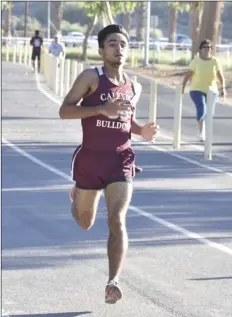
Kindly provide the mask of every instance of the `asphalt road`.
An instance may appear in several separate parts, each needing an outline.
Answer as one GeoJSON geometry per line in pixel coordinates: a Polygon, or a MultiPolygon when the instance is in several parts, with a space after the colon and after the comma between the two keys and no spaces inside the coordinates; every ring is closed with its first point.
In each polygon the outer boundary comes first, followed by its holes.
{"type": "MultiPolygon", "coordinates": [[[[183,150],[172,152],[169,139],[158,138],[156,146],[151,147],[138,141],[134,142],[138,164],[144,168],[143,172],[136,177],[134,195],[128,214],[128,227],[130,246],[121,281],[121,285],[125,294],[123,300],[115,305],[109,306],[104,303],[104,290],[107,279],[107,260],[106,256],[107,222],[104,200],[101,201],[95,225],[89,232],[82,232],[71,218],[68,192],[72,185],[70,178],[70,163],[72,153],[81,140],[80,122],[73,120],[64,122],[58,118],[59,104],[51,100],[39,90],[34,75],[29,68],[9,63],[2,63],[2,127],[4,140],[2,149],[2,315],[14,317],[72,317],[79,316],[108,317],[155,317],[232,317],[232,181],[230,152],[223,148],[224,157],[216,157],[212,162],[204,162],[200,149],[195,149],[188,144],[183,150]]],[[[219,143],[230,143],[231,136],[228,117],[232,108],[221,107],[221,119],[216,120],[219,132],[216,136],[219,143]]],[[[159,125],[171,134],[170,118],[165,118],[171,111],[171,100],[168,94],[163,93],[159,107],[159,125]]],[[[149,92],[145,91],[139,104],[140,118],[147,118],[146,106],[148,102],[149,92]]],[[[191,117],[191,105],[187,105],[186,110],[191,117]]],[[[191,120],[193,127],[189,130],[193,136],[194,124],[191,120]]],[[[41,81],[40,87],[48,92],[41,81]]],[[[186,129],[191,126],[188,122],[186,129]]]]}

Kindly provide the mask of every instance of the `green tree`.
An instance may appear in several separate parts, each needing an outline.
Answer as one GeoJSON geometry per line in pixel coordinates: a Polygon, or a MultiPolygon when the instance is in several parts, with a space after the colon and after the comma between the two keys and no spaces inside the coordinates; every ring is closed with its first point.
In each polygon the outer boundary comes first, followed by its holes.
{"type": "Polygon", "coordinates": [[[114,20],[113,16],[115,16],[127,10],[131,12],[134,10],[136,5],[134,5],[130,2],[126,3],[127,2],[113,2],[105,1],[107,2],[100,1],[96,1],[94,2],[86,2],[83,4],[83,8],[87,16],[88,16],[90,20],[87,27],[83,44],[82,59],[85,60],[87,59],[87,45],[89,36],[91,35],[96,24],[98,19],[100,18],[102,19],[103,27],[107,25],[106,20],[111,24],[115,23],[114,20]]]}
{"type": "Polygon", "coordinates": [[[214,55],[216,52],[216,45],[218,41],[219,32],[219,28],[221,23],[221,16],[222,10],[224,6],[224,2],[221,0],[213,2],[205,2],[204,7],[202,18],[202,21],[200,30],[199,39],[198,43],[199,43],[206,38],[211,40],[212,42],[213,47],[212,51],[214,55]]]}
{"type": "Polygon", "coordinates": [[[169,5],[169,16],[170,14],[169,21],[169,42],[174,44],[176,35],[177,27],[177,23],[179,11],[180,12],[188,11],[190,7],[189,3],[187,2],[178,2],[174,1],[168,3],[169,5]]]}
{"type": "MultiPolygon", "coordinates": [[[[27,32],[29,36],[34,33],[35,30],[41,30],[41,26],[42,27],[40,23],[36,18],[30,16],[28,17],[27,26],[27,32]]],[[[14,16],[16,27],[19,32],[20,30],[20,34],[21,32],[23,37],[24,32],[25,22],[25,17],[23,16],[17,17],[17,20],[15,19],[16,17],[14,16]]]]}
{"type": "Polygon", "coordinates": [[[114,1],[116,2],[111,2],[110,4],[113,10],[115,15],[123,13],[124,14],[123,19],[124,20],[123,24],[124,28],[127,30],[128,34],[130,31],[132,19],[132,15],[135,11],[137,7],[138,3],[136,2],[126,1],[128,2],[120,2],[114,1]]]}
{"type": "Polygon", "coordinates": [[[85,38],[83,42],[82,50],[82,54],[81,59],[84,61],[88,60],[87,59],[87,49],[88,41],[89,37],[93,31],[94,27],[97,22],[98,17],[102,15],[104,4],[103,2],[85,2],[83,6],[83,8],[85,12],[89,19],[89,21],[85,34],[85,38]]]}
{"type": "Polygon", "coordinates": [[[62,34],[65,33],[74,31],[81,32],[85,32],[86,27],[84,26],[82,26],[78,23],[71,23],[65,20],[62,20],[61,28],[62,32],[62,34]]]}
{"type": "Polygon", "coordinates": [[[106,13],[109,23],[111,23],[111,24],[115,23],[113,16],[117,16],[119,14],[124,13],[124,14],[126,18],[125,28],[129,33],[130,27],[132,14],[135,10],[137,6],[138,2],[124,1],[126,2],[118,1],[106,1],[106,13]]]}
{"type": "Polygon", "coordinates": [[[192,45],[192,50],[191,54],[193,59],[198,50],[198,43],[200,30],[202,14],[204,5],[204,2],[202,1],[197,1],[193,2],[190,2],[190,11],[189,18],[190,18],[192,45]]]}

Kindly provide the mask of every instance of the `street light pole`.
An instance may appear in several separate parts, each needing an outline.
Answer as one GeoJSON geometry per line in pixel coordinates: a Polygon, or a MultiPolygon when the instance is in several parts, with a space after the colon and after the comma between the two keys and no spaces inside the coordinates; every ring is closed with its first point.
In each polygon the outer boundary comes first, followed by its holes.
{"type": "Polygon", "coordinates": [[[24,21],[24,37],[27,37],[27,26],[28,22],[29,8],[29,2],[28,0],[25,2],[25,6],[24,21]]]}
{"type": "Polygon", "coordinates": [[[150,32],[150,25],[151,7],[151,1],[148,1],[146,7],[145,24],[145,37],[144,54],[144,65],[145,67],[149,65],[149,50],[150,32]]]}
{"type": "Polygon", "coordinates": [[[47,38],[50,39],[50,8],[51,10],[50,5],[51,5],[49,0],[47,3],[48,4],[47,11],[47,38]]]}

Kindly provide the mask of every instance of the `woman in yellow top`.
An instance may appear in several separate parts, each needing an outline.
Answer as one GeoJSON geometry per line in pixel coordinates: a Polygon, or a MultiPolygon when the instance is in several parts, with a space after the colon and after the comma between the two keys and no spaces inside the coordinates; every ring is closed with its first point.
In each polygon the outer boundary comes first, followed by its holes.
{"type": "Polygon", "coordinates": [[[204,122],[206,114],[207,109],[206,108],[207,102],[206,104],[207,93],[210,88],[214,93],[214,103],[213,108],[214,110],[219,93],[217,85],[217,80],[219,80],[221,88],[220,89],[220,93],[221,97],[225,97],[225,83],[223,75],[222,70],[216,58],[212,54],[212,44],[210,40],[205,40],[200,43],[199,50],[199,56],[196,56],[191,62],[188,70],[183,80],[182,92],[184,95],[185,88],[188,81],[191,80],[190,96],[196,108],[196,115],[198,123],[200,135],[200,140],[203,141],[205,140],[205,126],[204,122]]]}

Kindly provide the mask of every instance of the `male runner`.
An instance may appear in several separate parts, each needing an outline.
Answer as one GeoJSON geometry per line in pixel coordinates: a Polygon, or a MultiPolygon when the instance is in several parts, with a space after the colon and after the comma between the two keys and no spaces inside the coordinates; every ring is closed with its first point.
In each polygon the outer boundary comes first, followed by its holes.
{"type": "Polygon", "coordinates": [[[31,46],[32,44],[32,57],[31,55],[33,69],[35,72],[35,61],[37,57],[38,63],[38,72],[40,72],[40,62],[41,52],[41,48],[43,44],[43,40],[41,36],[39,34],[39,30],[36,30],[35,33],[35,35],[31,38],[30,43],[31,46]]]}
{"type": "Polygon", "coordinates": [[[94,222],[101,193],[104,190],[108,214],[109,237],[108,241],[109,277],[105,292],[105,303],[115,303],[122,298],[122,292],[118,284],[119,277],[128,246],[128,239],[126,225],[126,213],[132,196],[133,188],[132,181],[135,174],[134,165],[135,156],[131,146],[131,133],[139,135],[148,141],[152,141],[156,133],[156,126],[154,122],[141,126],[133,119],[134,108],[141,92],[141,85],[130,80],[128,76],[123,72],[123,66],[126,60],[128,51],[128,34],[120,25],[109,25],[100,31],[98,35],[99,53],[103,60],[103,67],[85,70],[78,76],[71,89],[65,98],[60,108],[59,114],[62,119],[81,119],[83,132],[83,138],[82,145],[75,150],[72,162],[73,179],[76,183],[74,199],[72,205],[72,215],[82,229],[88,230],[94,222]],[[82,100],[81,104],[77,105],[82,100]]]}

